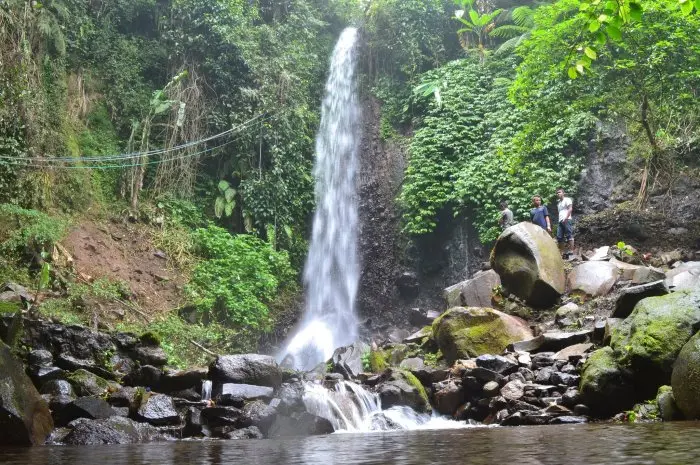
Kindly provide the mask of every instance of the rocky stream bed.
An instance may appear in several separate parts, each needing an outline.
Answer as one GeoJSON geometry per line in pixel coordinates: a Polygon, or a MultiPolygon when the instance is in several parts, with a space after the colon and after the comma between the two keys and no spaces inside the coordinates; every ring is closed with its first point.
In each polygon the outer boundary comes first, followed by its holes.
{"type": "MultiPolygon", "coordinates": [[[[358,386],[381,401],[381,409],[403,406],[463,423],[506,426],[584,423],[612,419],[623,421],[665,421],[700,416],[700,280],[700,264],[689,251],[675,251],[651,257],[609,246],[585,252],[581,258],[565,264],[554,243],[542,230],[524,222],[507,230],[498,240],[491,257],[491,268],[444,290],[446,312],[412,310],[410,320],[418,323],[415,333],[396,329],[383,336],[337,349],[331,360],[304,374],[285,367],[270,356],[256,354],[218,355],[209,366],[178,370],[167,367],[167,357],[154,336],[98,332],[85,327],[11,316],[0,319],[0,336],[5,340],[17,333],[14,349],[0,345],[0,443],[7,445],[70,444],[74,445],[138,443],[193,438],[248,439],[317,435],[354,427],[336,420],[348,406],[338,401],[335,415],[313,407],[308,395],[310,386],[323,386],[330,392],[348,391],[345,402],[353,403],[356,392],[346,386],[358,386]]],[[[1,300],[28,298],[26,290],[10,283],[3,286],[1,300]]],[[[403,427],[383,417],[381,429],[399,429],[403,427]]],[[[378,421],[369,418],[368,429],[378,421]]]]}

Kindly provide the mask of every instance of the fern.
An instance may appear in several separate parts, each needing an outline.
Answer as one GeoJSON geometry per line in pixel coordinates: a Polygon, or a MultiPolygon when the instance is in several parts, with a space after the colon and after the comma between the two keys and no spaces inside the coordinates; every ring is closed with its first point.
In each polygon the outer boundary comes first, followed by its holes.
{"type": "Polygon", "coordinates": [[[520,36],[528,32],[530,30],[525,27],[514,25],[504,25],[496,28],[490,32],[490,35],[496,37],[501,38],[508,39],[520,36]]]}

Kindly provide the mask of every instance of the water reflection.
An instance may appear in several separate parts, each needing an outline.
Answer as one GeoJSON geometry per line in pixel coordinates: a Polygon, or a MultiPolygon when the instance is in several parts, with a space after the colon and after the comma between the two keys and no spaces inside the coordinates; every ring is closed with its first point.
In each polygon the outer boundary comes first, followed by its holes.
{"type": "Polygon", "coordinates": [[[40,447],[29,449],[0,449],[0,463],[9,465],[22,464],[45,465],[166,464],[191,465],[256,464],[388,464],[462,464],[485,465],[497,464],[542,465],[610,464],[619,465],[683,465],[700,463],[700,423],[686,423],[637,425],[591,425],[423,431],[333,435],[300,439],[247,441],[184,441],[149,445],[70,447],[40,447]]]}

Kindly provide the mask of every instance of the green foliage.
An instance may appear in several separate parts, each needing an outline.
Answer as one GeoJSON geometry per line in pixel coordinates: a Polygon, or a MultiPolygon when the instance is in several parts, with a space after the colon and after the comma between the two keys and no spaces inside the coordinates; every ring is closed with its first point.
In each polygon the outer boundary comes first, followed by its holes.
{"type": "Polygon", "coordinates": [[[508,200],[518,218],[527,218],[531,198],[535,193],[553,198],[557,184],[565,186],[568,192],[574,192],[576,176],[581,165],[582,137],[590,131],[594,120],[585,113],[565,110],[549,120],[533,121],[528,112],[519,110],[508,99],[509,75],[512,59],[482,64],[468,59],[453,62],[424,76],[424,82],[440,82],[441,102],[423,98],[424,117],[409,147],[410,160],[400,198],[404,209],[405,230],[412,234],[425,234],[435,229],[440,214],[446,210],[455,215],[471,213],[482,241],[493,240],[497,235],[498,204],[501,199],[508,200]]]}
{"type": "Polygon", "coordinates": [[[2,226],[0,234],[0,249],[7,253],[16,254],[28,249],[38,254],[42,249],[47,250],[55,243],[61,240],[67,231],[68,225],[67,221],[61,218],[51,216],[36,210],[26,209],[10,204],[0,204],[0,222],[2,226]]]}
{"type": "Polygon", "coordinates": [[[235,327],[245,327],[264,330],[270,327],[269,304],[274,298],[278,289],[294,285],[295,274],[290,265],[287,253],[283,251],[276,251],[267,243],[253,236],[241,234],[233,236],[220,227],[210,226],[195,231],[194,237],[197,252],[202,258],[193,271],[191,280],[186,289],[190,298],[201,314],[205,322],[217,322],[235,327]]]}

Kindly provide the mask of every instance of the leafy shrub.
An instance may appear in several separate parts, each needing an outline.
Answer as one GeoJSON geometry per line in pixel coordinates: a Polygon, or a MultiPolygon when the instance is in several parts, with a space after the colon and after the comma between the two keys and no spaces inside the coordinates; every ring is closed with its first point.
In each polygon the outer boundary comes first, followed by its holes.
{"type": "Polygon", "coordinates": [[[203,259],[194,269],[191,280],[186,289],[187,294],[203,317],[205,322],[217,322],[238,327],[246,327],[266,330],[271,324],[268,305],[274,298],[280,287],[293,285],[295,274],[289,263],[289,259],[286,251],[276,251],[267,243],[253,236],[241,234],[232,236],[225,229],[215,226],[195,230],[194,237],[196,250],[203,259]]]}
{"type": "Polygon", "coordinates": [[[45,213],[30,209],[26,209],[10,204],[0,204],[0,249],[7,253],[16,253],[28,248],[37,252],[46,249],[63,238],[68,228],[68,223],[64,219],[50,216],[45,213]]]}

